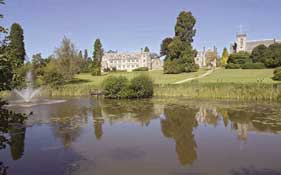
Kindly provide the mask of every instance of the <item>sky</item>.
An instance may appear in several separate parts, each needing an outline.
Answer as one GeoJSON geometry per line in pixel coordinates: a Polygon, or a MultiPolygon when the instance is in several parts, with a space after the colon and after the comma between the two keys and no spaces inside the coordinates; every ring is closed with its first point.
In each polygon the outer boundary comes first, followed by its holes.
{"type": "Polygon", "coordinates": [[[253,40],[258,39],[281,38],[281,0],[5,0],[6,4],[0,7],[0,12],[5,15],[0,24],[8,28],[15,22],[20,24],[24,30],[26,52],[29,57],[36,53],[41,53],[45,57],[50,56],[59,45],[64,36],[70,38],[79,50],[88,49],[90,56],[92,53],[93,45],[96,38],[101,38],[104,50],[117,50],[121,52],[132,51],[139,51],[147,45],[152,52],[160,53],[159,52],[161,42],[165,37],[174,36],[174,28],[178,14],[182,11],[191,11],[197,20],[195,28],[197,30],[193,45],[198,50],[202,50],[203,47],[210,48],[216,46],[220,52],[225,47],[229,48],[230,43],[235,41],[236,33],[239,32],[239,26],[243,25],[243,31],[247,33],[248,39],[253,40]]]}

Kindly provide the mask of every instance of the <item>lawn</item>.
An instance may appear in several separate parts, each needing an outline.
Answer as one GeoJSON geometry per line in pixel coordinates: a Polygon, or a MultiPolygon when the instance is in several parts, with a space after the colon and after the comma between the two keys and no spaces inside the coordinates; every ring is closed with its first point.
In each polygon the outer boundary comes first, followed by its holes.
{"type": "Polygon", "coordinates": [[[208,76],[205,77],[197,81],[204,83],[215,83],[219,82],[228,83],[259,83],[257,82],[270,84],[271,83],[277,83],[277,82],[272,80],[273,73],[274,69],[257,69],[253,70],[247,69],[218,69],[208,76]]]}
{"type": "Polygon", "coordinates": [[[208,70],[204,69],[201,69],[197,72],[190,73],[174,74],[163,74],[163,70],[157,70],[145,72],[119,72],[109,73],[105,75],[99,76],[93,76],[90,74],[80,74],[76,76],[74,81],[70,84],[79,84],[79,83],[83,84],[92,85],[96,87],[100,87],[101,84],[104,79],[111,75],[114,76],[124,76],[128,78],[129,79],[131,79],[136,76],[142,74],[146,74],[150,76],[153,80],[155,85],[156,84],[164,85],[167,84],[172,84],[178,81],[180,81],[189,78],[195,77],[205,73],[208,70]]]}

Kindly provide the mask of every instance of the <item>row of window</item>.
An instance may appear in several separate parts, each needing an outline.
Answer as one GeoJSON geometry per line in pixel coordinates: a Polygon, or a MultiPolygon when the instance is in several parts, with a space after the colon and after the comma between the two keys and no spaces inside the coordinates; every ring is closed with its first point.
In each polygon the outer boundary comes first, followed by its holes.
{"type": "Polygon", "coordinates": [[[128,69],[133,68],[131,69],[137,68],[140,66],[136,64],[132,64],[134,65],[122,65],[112,66],[110,67],[115,67],[119,69],[128,69]]]}
{"type": "MultiPolygon", "coordinates": [[[[134,59],[130,60],[132,59],[127,60],[123,59],[125,60],[122,60],[124,64],[126,61],[130,63],[131,62],[138,62],[141,60],[134,59]]],[[[121,60],[110,60],[110,63],[121,63],[121,60]]],[[[145,58],[143,61],[144,62],[146,62],[145,58]]]]}

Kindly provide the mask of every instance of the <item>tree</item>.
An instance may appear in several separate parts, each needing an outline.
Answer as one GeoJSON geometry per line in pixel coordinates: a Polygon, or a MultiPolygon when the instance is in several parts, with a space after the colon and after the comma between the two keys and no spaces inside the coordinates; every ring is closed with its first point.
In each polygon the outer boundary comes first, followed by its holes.
{"type": "Polygon", "coordinates": [[[241,51],[237,53],[234,53],[229,56],[228,63],[237,64],[243,64],[250,63],[252,62],[250,58],[250,54],[247,52],[245,52],[241,51]]]}
{"type": "Polygon", "coordinates": [[[260,45],[254,48],[252,52],[250,57],[254,63],[261,62],[261,63],[265,63],[265,59],[266,57],[265,55],[267,48],[266,46],[262,44],[263,45],[260,45]]]}
{"type": "Polygon", "coordinates": [[[164,56],[168,54],[168,48],[169,44],[173,41],[173,39],[169,37],[167,38],[166,38],[162,41],[160,53],[161,56],[164,56]]]}
{"type": "Polygon", "coordinates": [[[35,77],[38,76],[43,76],[44,72],[44,70],[43,70],[46,65],[47,65],[47,61],[49,61],[44,59],[44,57],[43,59],[41,53],[38,53],[32,56],[32,67],[33,73],[35,77]]]}
{"type": "Polygon", "coordinates": [[[75,74],[78,73],[79,73],[82,61],[82,60],[78,55],[74,45],[71,41],[71,40],[65,37],[64,37],[61,43],[61,46],[55,50],[55,57],[57,60],[57,66],[58,66],[57,70],[63,75],[64,79],[65,82],[72,80],[75,74]]]}
{"type": "Polygon", "coordinates": [[[93,60],[92,69],[92,75],[99,76],[101,75],[101,64],[103,53],[102,45],[100,39],[96,39],[95,43],[94,44],[93,60]]]}
{"type": "MultiPolygon", "coordinates": [[[[169,73],[169,72],[173,73],[178,72],[178,73],[183,72],[193,72],[198,70],[198,65],[195,64],[195,60],[194,59],[196,55],[197,52],[192,48],[193,37],[195,36],[196,31],[194,28],[196,21],[197,20],[193,17],[191,12],[187,12],[183,11],[178,16],[175,28],[175,37],[171,40],[166,38],[162,43],[163,47],[161,45],[161,51],[165,53],[166,55],[165,61],[166,60],[173,61],[173,60],[177,59],[176,63],[180,65],[178,66],[174,66],[177,70],[173,71],[171,71],[165,70],[165,68],[170,67],[171,69],[171,66],[164,66],[164,70],[165,73],[169,73]],[[167,49],[166,51],[166,47],[167,45],[167,49]],[[181,70],[180,72],[178,71],[181,70]]],[[[171,62],[173,66],[175,63],[176,62],[171,62]]],[[[169,64],[171,64],[170,61],[169,64]]]]}
{"type": "Polygon", "coordinates": [[[100,39],[96,39],[95,43],[94,44],[93,61],[94,59],[95,61],[95,59],[100,62],[101,62],[103,54],[102,44],[101,43],[100,39]]]}
{"type": "Polygon", "coordinates": [[[271,68],[275,68],[281,66],[281,44],[279,43],[273,43],[275,44],[271,44],[266,50],[264,54],[264,58],[265,57],[263,61],[266,66],[266,67],[271,68]]]}
{"type": "Polygon", "coordinates": [[[87,60],[88,62],[89,57],[88,56],[88,52],[86,48],[84,51],[84,60],[87,60]]]}
{"type": "Polygon", "coordinates": [[[180,40],[184,42],[191,43],[193,42],[193,37],[195,36],[196,32],[196,31],[194,28],[196,21],[196,20],[192,14],[191,12],[182,11],[179,15],[177,19],[177,20],[175,28],[175,36],[179,38],[180,40]]]}
{"type": "Polygon", "coordinates": [[[9,45],[9,49],[12,54],[13,52],[13,60],[11,61],[15,62],[16,66],[21,65],[24,63],[25,58],[26,54],[25,52],[24,37],[24,33],[22,28],[19,24],[15,23],[13,24],[12,24],[9,37],[10,42],[9,45]]]}
{"type": "Polygon", "coordinates": [[[80,49],[78,56],[80,59],[83,59],[82,51],[80,49]]]}
{"type": "Polygon", "coordinates": [[[150,49],[146,46],[144,50],[144,52],[150,52],[150,49]]]}
{"type": "Polygon", "coordinates": [[[221,60],[221,63],[223,66],[227,64],[229,56],[229,54],[227,48],[224,48],[221,60]]]}

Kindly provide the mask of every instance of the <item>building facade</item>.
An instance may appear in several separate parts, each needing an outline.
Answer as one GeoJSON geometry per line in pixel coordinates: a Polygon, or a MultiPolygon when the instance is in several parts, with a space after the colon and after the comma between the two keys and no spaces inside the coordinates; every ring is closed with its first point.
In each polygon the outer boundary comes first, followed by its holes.
{"type": "Polygon", "coordinates": [[[254,40],[247,40],[247,34],[243,33],[238,33],[236,37],[236,42],[232,44],[231,43],[230,52],[232,53],[236,53],[242,51],[248,52],[251,53],[254,48],[260,45],[265,45],[267,47],[272,44],[277,43],[281,43],[281,40],[273,39],[254,40]]]}
{"type": "Polygon", "coordinates": [[[197,54],[195,58],[195,64],[197,64],[200,68],[207,67],[211,68],[212,67],[216,67],[217,65],[217,50],[215,46],[213,50],[211,49],[207,49],[207,51],[204,47],[203,51],[197,51],[197,54]]]}
{"type": "Polygon", "coordinates": [[[152,59],[151,54],[148,52],[132,52],[122,53],[114,52],[110,52],[108,53],[104,53],[103,57],[102,58],[102,70],[108,69],[112,70],[114,69],[124,71],[131,71],[138,68],[143,67],[147,67],[149,70],[154,69],[161,69],[163,66],[163,61],[158,58],[156,58],[152,59]]]}

